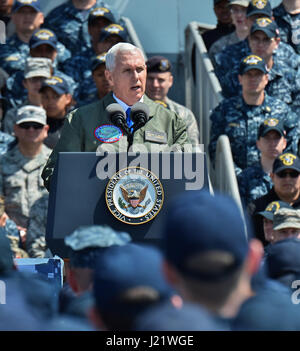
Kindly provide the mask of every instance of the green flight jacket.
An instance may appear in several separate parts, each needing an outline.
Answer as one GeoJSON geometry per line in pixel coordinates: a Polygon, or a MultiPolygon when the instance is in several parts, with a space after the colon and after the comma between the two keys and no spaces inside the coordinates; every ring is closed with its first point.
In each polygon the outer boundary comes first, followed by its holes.
{"type": "MultiPolygon", "coordinates": [[[[59,140],[50,156],[42,173],[42,177],[44,181],[45,187],[49,190],[51,176],[52,176],[57,158],[58,152],[95,152],[101,151],[128,152],[128,147],[127,136],[121,136],[120,139],[112,143],[106,143],[102,142],[95,136],[95,132],[99,126],[112,125],[108,115],[105,110],[108,105],[116,102],[111,92],[102,99],[94,103],[79,108],[74,110],[68,114],[59,140]]],[[[141,151],[141,147],[137,146],[142,144],[144,149],[154,152],[165,151],[171,147],[174,150],[182,150],[184,144],[190,143],[187,134],[185,121],[175,113],[154,102],[144,95],[143,102],[148,105],[150,110],[148,122],[134,133],[132,149],[132,152],[141,151]]]]}

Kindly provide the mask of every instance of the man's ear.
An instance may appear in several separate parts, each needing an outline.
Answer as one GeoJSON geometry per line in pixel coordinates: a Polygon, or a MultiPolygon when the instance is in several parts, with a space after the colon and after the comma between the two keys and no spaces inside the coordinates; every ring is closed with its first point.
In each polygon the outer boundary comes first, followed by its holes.
{"type": "Polygon", "coordinates": [[[105,76],[107,80],[108,81],[110,86],[113,87],[113,83],[112,74],[109,70],[105,69],[105,76]]]}
{"type": "Polygon", "coordinates": [[[252,276],[257,273],[260,267],[262,258],[264,254],[264,251],[263,246],[260,240],[256,239],[251,239],[249,243],[249,250],[246,264],[246,268],[249,275],[252,276]]]}

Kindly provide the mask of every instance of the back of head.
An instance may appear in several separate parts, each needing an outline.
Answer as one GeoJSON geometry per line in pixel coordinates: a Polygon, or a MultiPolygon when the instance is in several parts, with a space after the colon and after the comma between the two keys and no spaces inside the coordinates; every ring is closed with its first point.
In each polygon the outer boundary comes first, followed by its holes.
{"type": "Polygon", "coordinates": [[[108,329],[113,330],[130,330],[134,319],[143,311],[167,299],[171,296],[172,290],[164,279],[161,271],[162,257],[159,251],[153,248],[145,246],[133,244],[130,244],[120,247],[115,246],[108,249],[98,258],[94,276],[94,295],[97,309],[100,314],[103,321],[108,329]]]}
{"type": "Polygon", "coordinates": [[[193,191],[187,192],[176,198],[169,208],[165,230],[162,242],[166,260],[180,275],[186,283],[191,282],[187,286],[190,293],[198,298],[212,304],[221,305],[235,288],[240,273],[248,252],[248,245],[245,230],[245,226],[239,209],[232,198],[221,195],[212,196],[205,190],[197,192],[193,191]],[[217,283],[219,288],[217,294],[215,288],[217,283]]]}

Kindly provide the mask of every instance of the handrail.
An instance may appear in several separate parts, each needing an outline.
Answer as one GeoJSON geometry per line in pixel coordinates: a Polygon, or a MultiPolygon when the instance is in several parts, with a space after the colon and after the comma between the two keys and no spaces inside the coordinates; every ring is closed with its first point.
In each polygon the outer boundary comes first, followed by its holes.
{"type": "Polygon", "coordinates": [[[132,44],[140,48],[144,54],[145,60],[147,60],[147,56],[145,52],[137,34],[131,20],[127,17],[121,17],[122,22],[123,21],[126,28],[128,32],[129,37],[132,44]]]}

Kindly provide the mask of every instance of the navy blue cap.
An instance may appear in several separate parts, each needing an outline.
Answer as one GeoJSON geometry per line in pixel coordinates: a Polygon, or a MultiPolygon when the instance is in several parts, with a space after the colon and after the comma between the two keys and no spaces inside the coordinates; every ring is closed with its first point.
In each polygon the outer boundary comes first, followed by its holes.
{"type": "Polygon", "coordinates": [[[266,136],[267,133],[273,130],[279,133],[281,137],[282,136],[285,136],[286,134],[284,123],[285,122],[276,118],[268,118],[261,123],[258,130],[258,138],[266,136]]]}
{"type": "Polygon", "coordinates": [[[49,45],[55,49],[56,51],[57,49],[57,38],[54,32],[48,29],[39,29],[35,31],[30,39],[29,43],[29,47],[31,48],[35,48],[40,45],[45,44],[49,45]]]}
{"type": "Polygon", "coordinates": [[[114,246],[106,250],[97,260],[94,275],[94,294],[96,305],[100,312],[109,312],[115,310],[119,311],[125,309],[134,310],[134,301],[130,303],[128,299],[131,293],[140,289],[148,289],[156,302],[160,302],[171,296],[173,290],[166,282],[161,271],[162,259],[161,253],[155,248],[130,243],[123,246],[114,246]]]}
{"type": "Polygon", "coordinates": [[[268,70],[264,60],[260,57],[256,55],[251,54],[246,57],[244,57],[241,61],[239,69],[239,74],[242,75],[248,71],[252,69],[256,69],[261,71],[265,74],[269,73],[268,72],[268,70]]]}
{"type": "Polygon", "coordinates": [[[273,164],[273,168],[272,172],[275,173],[277,173],[283,170],[287,169],[291,169],[295,170],[300,173],[300,160],[297,155],[295,155],[291,153],[284,153],[278,156],[277,156],[273,164]]]}
{"type": "Polygon", "coordinates": [[[294,238],[289,238],[277,242],[273,244],[266,247],[266,263],[268,271],[267,272],[270,277],[275,279],[282,276],[286,274],[293,273],[300,275],[300,239],[294,238]]]}
{"type": "Polygon", "coordinates": [[[147,60],[146,64],[147,66],[147,72],[150,73],[159,73],[170,72],[172,68],[171,62],[166,58],[162,56],[160,56],[156,55],[158,56],[153,56],[147,60]]]}
{"type": "Polygon", "coordinates": [[[41,92],[44,88],[48,87],[52,88],[56,93],[60,95],[64,94],[68,94],[70,93],[70,89],[68,84],[66,80],[62,77],[58,76],[51,76],[51,77],[46,79],[43,81],[42,86],[40,90],[41,92]]]}
{"type": "Polygon", "coordinates": [[[266,210],[257,213],[257,214],[262,216],[269,220],[273,221],[274,217],[274,213],[280,209],[281,208],[287,208],[292,209],[292,208],[288,203],[281,201],[274,201],[270,203],[269,203],[265,209],[266,210]]]}
{"type": "Polygon", "coordinates": [[[127,32],[125,28],[119,24],[113,23],[112,23],[101,30],[99,38],[99,42],[101,42],[113,35],[116,35],[120,37],[123,41],[127,41],[127,32]]]}
{"type": "Polygon", "coordinates": [[[92,57],[91,62],[91,70],[93,71],[99,66],[102,64],[105,64],[106,60],[106,55],[107,53],[105,52],[103,53],[102,53],[96,56],[92,57]]]}
{"type": "Polygon", "coordinates": [[[111,10],[106,7],[97,7],[90,11],[88,19],[88,23],[90,24],[91,23],[95,20],[100,18],[104,18],[108,20],[112,23],[116,22],[115,21],[115,18],[111,11],[111,10]]]}
{"type": "Polygon", "coordinates": [[[270,2],[267,0],[251,0],[248,6],[246,16],[249,17],[257,14],[266,16],[271,18],[272,16],[272,8],[270,2]]]}
{"type": "Polygon", "coordinates": [[[211,196],[205,189],[200,191],[189,191],[174,199],[168,211],[166,226],[162,241],[163,248],[166,259],[184,275],[203,281],[217,281],[227,277],[243,264],[248,252],[248,245],[246,237],[244,221],[242,219],[240,210],[232,198],[222,195],[211,196]]]}
{"type": "Polygon", "coordinates": [[[12,9],[12,13],[16,12],[17,11],[21,8],[25,6],[27,6],[31,7],[37,11],[38,12],[42,12],[39,0],[17,0],[19,1],[15,1],[13,6],[12,9]]]}
{"type": "Polygon", "coordinates": [[[279,30],[277,25],[275,21],[267,17],[262,17],[257,19],[256,19],[251,28],[250,32],[251,34],[257,31],[261,31],[263,32],[270,38],[278,37],[279,35],[279,30]]]}

